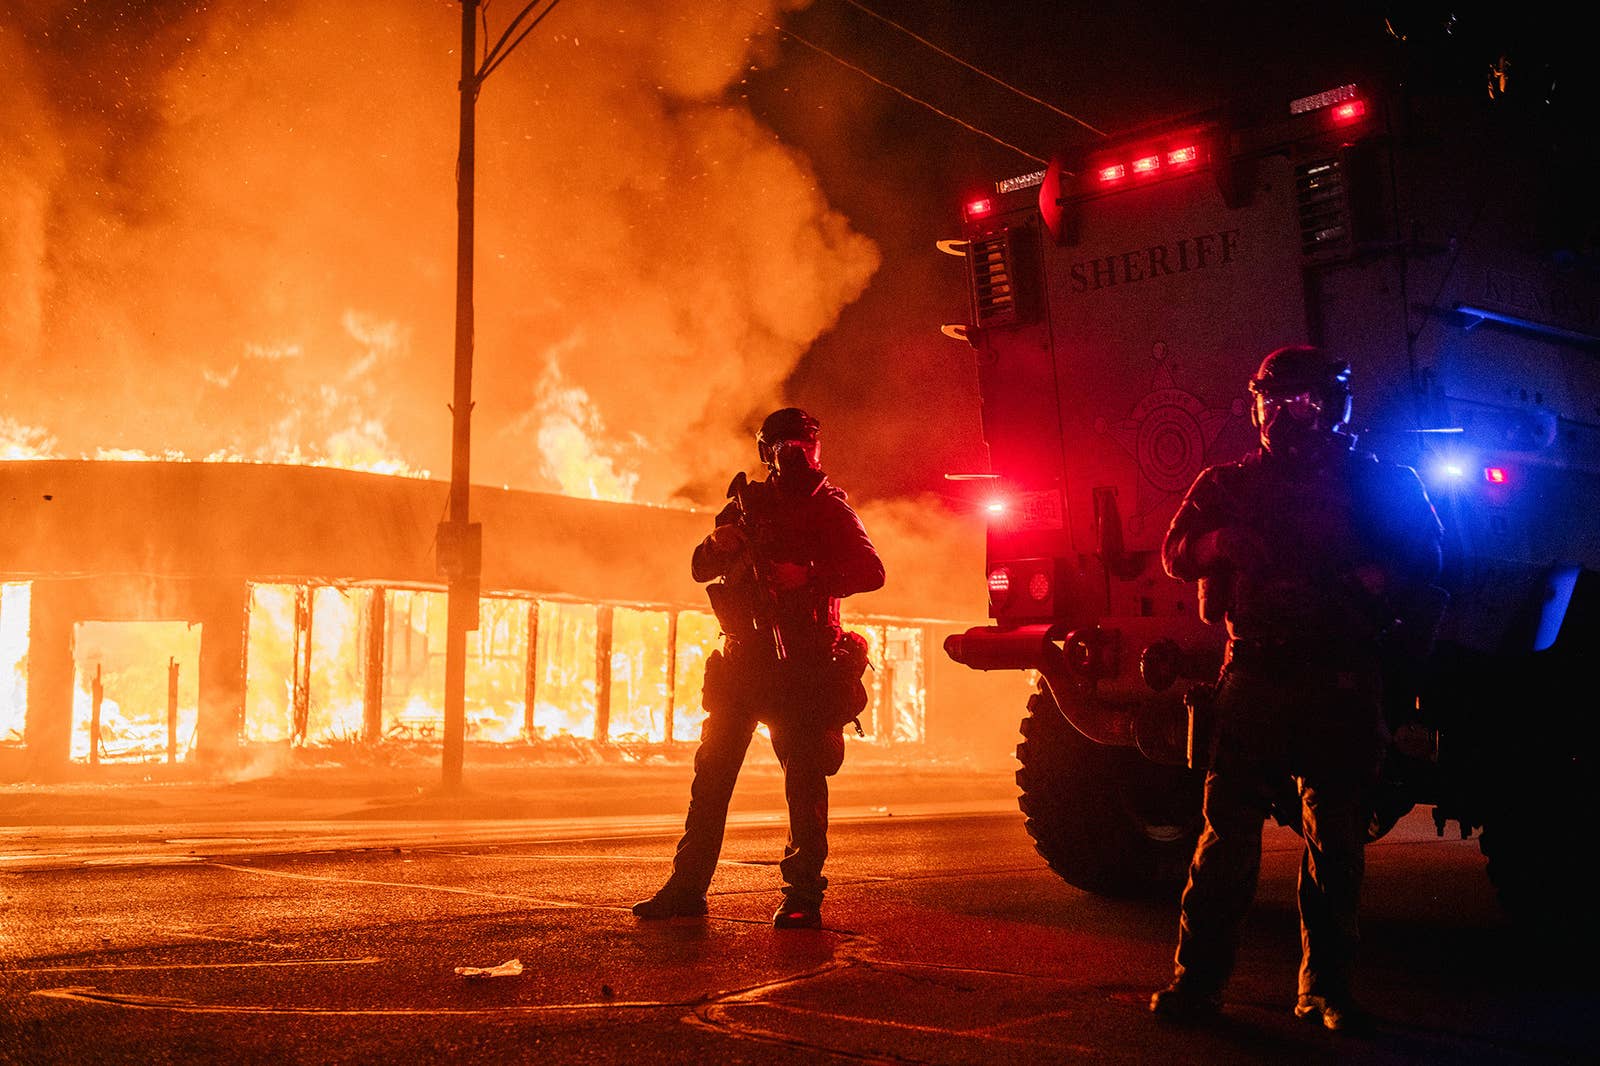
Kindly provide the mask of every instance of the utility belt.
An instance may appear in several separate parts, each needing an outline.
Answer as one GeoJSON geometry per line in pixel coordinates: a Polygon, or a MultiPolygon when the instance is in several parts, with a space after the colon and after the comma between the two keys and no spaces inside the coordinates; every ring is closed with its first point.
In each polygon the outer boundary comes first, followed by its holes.
{"type": "Polygon", "coordinates": [[[858,735],[864,732],[858,720],[869,699],[862,679],[869,664],[867,641],[857,633],[835,629],[810,632],[795,640],[786,633],[788,657],[780,661],[758,641],[727,640],[724,648],[710,653],[706,662],[701,704],[709,714],[747,710],[766,722],[778,717],[787,722],[819,722],[831,729],[855,722],[858,735]]]}
{"type": "Polygon", "coordinates": [[[1220,720],[1226,710],[1222,703],[1225,678],[1232,672],[1274,685],[1319,687],[1325,685],[1354,689],[1360,685],[1362,676],[1376,673],[1376,651],[1372,646],[1343,639],[1275,639],[1235,637],[1227,642],[1222,669],[1216,681],[1195,683],[1185,694],[1184,703],[1187,719],[1186,760],[1190,769],[1210,769],[1215,758],[1220,720]]]}
{"type": "Polygon", "coordinates": [[[1253,674],[1271,676],[1302,674],[1308,671],[1316,674],[1348,671],[1359,668],[1373,661],[1376,650],[1369,644],[1334,638],[1303,638],[1275,639],[1234,637],[1228,641],[1225,651],[1223,669],[1236,668],[1253,674]]]}

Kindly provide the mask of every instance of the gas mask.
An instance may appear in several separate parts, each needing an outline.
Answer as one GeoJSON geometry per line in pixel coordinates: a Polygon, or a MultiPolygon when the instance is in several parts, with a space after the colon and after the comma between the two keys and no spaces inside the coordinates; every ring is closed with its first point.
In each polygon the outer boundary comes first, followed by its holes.
{"type": "Polygon", "coordinates": [[[820,471],[820,441],[813,440],[787,440],[775,442],[771,449],[773,456],[771,466],[781,476],[789,476],[820,471]]]}
{"type": "Polygon", "coordinates": [[[1351,416],[1350,365],[1345,360],[1331,357],[1319,347],[1292,344],[1269,353],[1248,385],[1253,396],[1251,419],[1265,451],[1277,457],[1312,460],[1353,447],[1356,439],[1344,431],[1351,416]]]}
{"type": "Polygon", "coordinates": [[[1252,412],[1252,420],[1258,431],[1261,444],[1267,452],[1280,457],[1314,458],[1328,452],[1348,450],[1354,443],[1354,438],[1341,431],[1349,410],[1332,411],[1318,392],[1307,390],[1291,393],[1285,390],[1256,391],[1252,412]]]}
{"type": "Polygon", "coordinates": [[[823,476],[820,466],[820,445],[816,439],[808,440],[783,440],[775,442],[770,446],[768,465],[777,483],[786,490],[808,493],[815,491],[823,476]]]}

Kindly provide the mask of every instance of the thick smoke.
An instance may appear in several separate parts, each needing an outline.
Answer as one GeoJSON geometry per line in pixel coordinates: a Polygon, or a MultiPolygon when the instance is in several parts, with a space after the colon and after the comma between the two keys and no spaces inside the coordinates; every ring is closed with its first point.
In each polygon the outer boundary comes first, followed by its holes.
{"type": "MultiPolygon", "coordinates": [[[[459,10],[455,2],[224,0],[208,4],[17,1],[0,20],[0,63],[9,75],[0,115],[0,346],[7,367],[1,449],[13,454],[97,455],[109,450],[448,471],[454,339],[459,10]]],[[[806,348],[864,288],[879,263],[876,248],[823,200],[807,162],[752,118],[738,83],[773,53],[776,22],[793,1],[587,0],[559,5],[485,83],[478,102],[473,481],[658,502],[714,502],[729,472],[749,462],[751,422],[783,401],[782,385],[806,348]]],[[[521,4],[488,5],[490,42],[521,4]]]]}

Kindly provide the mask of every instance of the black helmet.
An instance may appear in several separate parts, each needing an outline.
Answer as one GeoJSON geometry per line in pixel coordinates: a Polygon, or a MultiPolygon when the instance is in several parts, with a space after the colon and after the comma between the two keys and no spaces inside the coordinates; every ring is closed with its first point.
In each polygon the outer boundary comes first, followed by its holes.
{"type": "Polygon", "coordinates": [[[1351,414],[1351,366],[1347,361],[1331,357],[1321,349],[1313,346],[1288,346],[1274,350],[1265,357],[1249,383],[1250,391],[1257,396],[1285,398],[1309,393],[1321,407],[1323,414],[1323,428],[1336,431],[1348,422],[1351,414]]]}
{"type": "Polygon", "coordinates": [[[787,488],[809,493],[814,492],[823,479],[820,463],[819,421],[799,408],[790,407],[774,411],[763,422],[757,437],[758,454],[778,483],[787,488]]]}
{"type": "Polygon", "coordinates": [[[773,463],[773,447],[780,441],[817,441],[820,427],[819,421],[804,410],[794,407],[788,407],[771,412],[763,422],[757,436],[758,452],[762,461],[769,464],[773,463]]]}
{"type": "Polygon", "coordinates": [[[1320,452],[1326,444],[1347,448],[1355,442],[1344,430],[1351,416],[1350,363],[1330,356],[1320,348],[1302,345],[1278,348],[1266,356],[1248,385],[1255,398],[1250,414],[1266,451],[1305,454],[1320,452]]]}

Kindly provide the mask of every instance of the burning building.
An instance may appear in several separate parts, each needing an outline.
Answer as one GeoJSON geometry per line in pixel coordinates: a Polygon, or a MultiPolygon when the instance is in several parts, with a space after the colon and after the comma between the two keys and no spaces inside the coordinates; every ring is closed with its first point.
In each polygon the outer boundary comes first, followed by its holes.
{"type": "MultiPolygon", "coordinates": [[[[442,742],[445,598],[433,540],[449,494],[446,482],[319,467],[240,463],[35,460],[0,463],[8,519],[0,533],[0,771],[9,779],[51,777],[76,767],[122,762],[228,767],[267,753],[356,745],[428,747],[442,742]]],[[[469,637],[466,706],[468,749],[577,742],[624,750],[655,749],[698,739],[702,662],[720,635],[686,560],[711,523],[707,512],[478,487],[473,494],[474,517],[485,526],[479,628],[469,637]]],[[[912,749],[963,744],[961,671],[928,651],[973,621],[957,605],[907,602],[892,579],[885,591],[846,602],[846,624],[868,637],[874,663],[861,743],[912,749]]]]}

